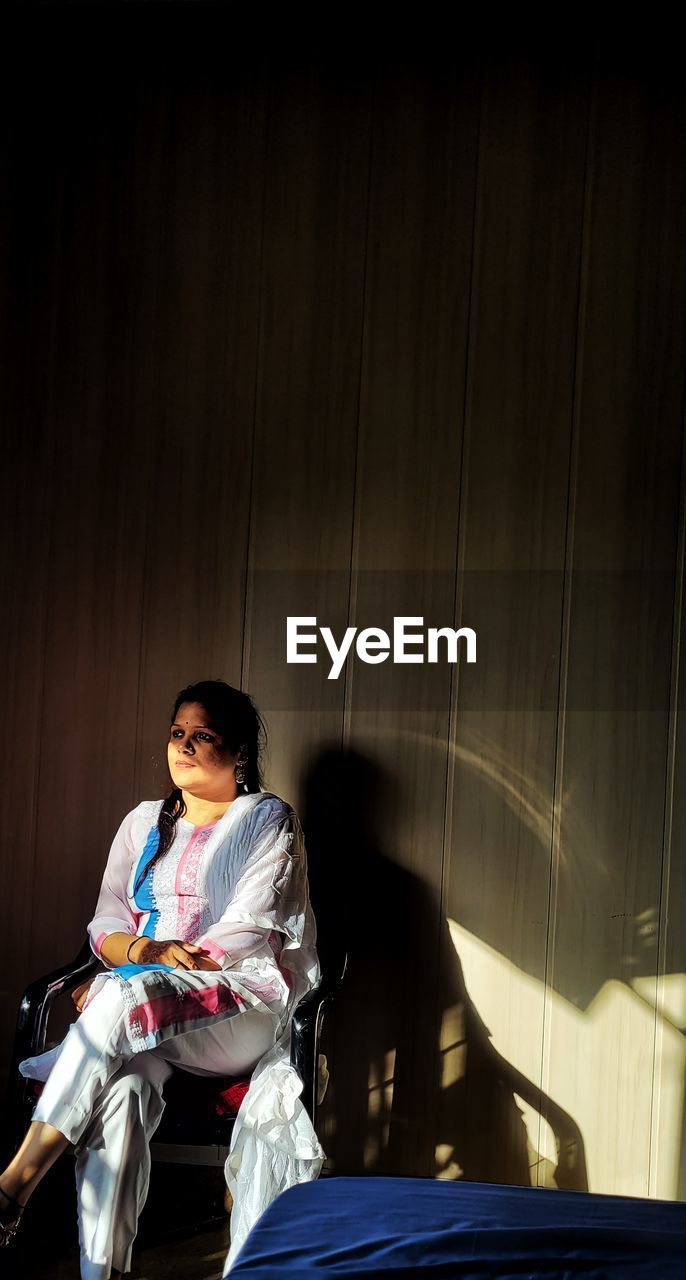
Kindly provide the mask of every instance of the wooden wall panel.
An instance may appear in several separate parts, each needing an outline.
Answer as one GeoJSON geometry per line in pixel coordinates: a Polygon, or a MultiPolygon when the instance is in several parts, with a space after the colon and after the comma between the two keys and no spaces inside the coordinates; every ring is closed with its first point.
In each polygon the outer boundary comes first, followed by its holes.
{"type": "Polygon", "coordinates": [[[165,722],[175,690],[188,680],[219,675],[251,691],[271,730],[265,784],[296,803],[305,824],[324,949],[342,933],[352,941],[349,977],[325,1032],[333,1079],[322,1115],[322,1140],[336,1172],[389,1172],[551,1183],[557,1158],[546,1118],[496,1086],[487,1069],[487,1038],[582,1126],[593,1189],[684,1196],[684,848],[683,493],[684,95],[673,69],[639,60],[549,59],[475,50],[323,61],[186,39],[184,23],[165,30],[164,57],[137,46],[126,78],[42,49],[24,115],[9,75],[5,98],[4,259],[3,652],[12,757],[0,800],[6,916],[0,1017],[7,1032],[21,986],[77,947],[93,905],[109,841],[126,807],[166,789],[165,722]],[[285,664],[286,615],[313,615],[340,639],[346,626],[390,626],[402,614],[478,632],[477,666],[366,666],[353,656],[335,681],[321,639],[318,667],[285,664]],[[603,1102],[626,1097],[627,1067],[634,1073],[623,1117],[603,1102]]]}
{"type": "MultiPolygon", "coordinates": [[[[588,73],[550,78],[542,65],[505,59],[486,71],[481,122],[462,513],[459,547],[459,624],[472,626],[479,636],[476,666],[461,664],[453,695],[444,889],[445,911],[454,925],[445,945],[458,950],[473,1010],[488,1026],[496,1048],[536,1086],[540,1083],[553,806],[561,606],[572,413],[588,104],[588,73]],[[490,948],[507,962],[496,986],[483,986],[490,948]]],[[[512,1096],[504,1113],[494,1084],[484,1091],[483,1074],[469,1062],[470,1052],[478,1064],[484,1034],[477,1018],[471,1025],[465,1069],[442,1095],[444,1127],[450,1127],[450,1108],[463,1107],[454,1156],[465,1177],[525,1182],[540,1143],[537,1120],[533,1117],[529,1153],[512,1096]]]]}
{"type": "MultiPolygon", "coordinates": [[[[425,626],[452,626],[453,615],[477,136],[479,78],[469,63],[448,59],[434,65],[430,77],[418,66],[401,73],[384,67],[376,82],[364,327],[364,349],[354,513],[353,577],[349,625],[381,628],[392,637],[394,616],[423,618],[425,626]]],[[[372,796],[378,845],[351,859],[351,879],[365,886],[367,929],[356,941],[347,988],[336,1025],[336,1101],[341,1123],[330,1143],[337,1169],[360,1168],[376,1173],[434,1173],[436,1089],[440,1075],[437,973],[447,746],[452,669],[442,657],[437,665],[366,665],[353,655],[346,669],[346,741],[387,784],[372,796]]]]}
{"type": "Polygon", "coordinates": [[[321,639],[318,666],[286,664],[286,616],[313,616],[339,634],[346,623],[354,494],[371,116],[370,90],[344,69],[303,63],[296,72],[274,72],[271,91],[265,205],[264,247],[260,296],[260,333],[256,429],[253,462],[245,657],[241,676],[271,728],[266,785],[299,805],[303,771],[318,743],[342,740],[343,683],[328,680],[321,639]]]}
{"type": "MultiPolygon", "coordinates": [[[[270,728],[265,785],[295,803],[306,832],[309,872],[322,956],[339,929],[348,927],[352,903],[345,890],[356,830],[341,760],[344,683],[329,680],[320,641],[318,666],[286,664],[286,620],[289,615],[311,617],[340,635],[347,621],[355,482],[371,128],[371,92],[347,72],[302,64],[298,73],[274,75],[270,97],[263,256],[260,284],[260,336],[243,685],[251,691],[270,728]]],[[[325,1045],[333,1072],[336,1068],[329,1023],[325,1045]]],[[[349,1070],[350,1052],[342,1056],[340,1071],[349,1070]]]]}
{"type": "Polygon", "coordinates": [[[96,101],[88,121],[81,121],[79,105],[68,98],[62,124],[72,141],[61,154],[66,171],[60,259],[60,291],[53,401],[55,444],[52,460],[50,501],[45,512],[48,541],[42,704],[37,750],[39,771],[31,947],[35,975],[55,966],[79,949],[94,904],[109,843],[127,808],[133,805],[142,619],[142,586],[149,459],[155,446],[155,347],[140,358],[151,333],[157,274],[155,212],[161,197],[157,142],[160,135],[159,104],[131,103],[123,119],[105,95],[96,101]]]}
{"type": "Polygon", "coordinates": [[[664,1087],[662,1069],[665,1024],[678,1028],[683,1043],[686,1027],[686,928],[683,904],[686,900],[686,729],[686,462],[686,431],[682,443],[680,523],[676,560],[669,732],[665,786],[665,816],[657,962],[655,978],[641,993],[647,999],[653,998],[662,1018],[656,1018],[656,1063],[652,1084],[651,1195],[656,1184],[656,1173],[662,1157],[659,1134],[665,1121],[676,1137],[675,1150],[669,1152],[674,1163],[667,1168],[673,1180],[669,1194],[680,1200],[686,1199],[686,1080],[683,1073],[676,1081],[667,1058],[664,1087]]]}
{"type": "MultiPolygon", "coordinates": [[[[575,1114],[584,1134],[592,1190],[648,1194],[655,1036],[655,1015],[629,994],[632,981],[656,975],[670,697],[670,676],[683,417],[684,251],[676,210],[684,206],[683,111],[659,86],[633,81],[608,64],[599,67],[590,169],[592,183],[585,232],[588,256],[583,305],[583,341],[578,364],[578,450],[574,470],[568,556],[568,626],[559,745],[560,837],[547,978],[549,993],[544,1050],[544,1082],[560,1103],[575,1114]],[[569,1005],[583,1013],[569,1033],[569,1005]]],[[[661,1182],[661,1195],[675,1192],[661,1182]]]]}
{"type": "Polygon", "coordinates": [[[0,1088],[4,1085],[9,1034],[16,1018],[17,1002],[28,977],[36,972],[31,940],[35,880],[34,873],[43,687],[43,655],[48,618],[46,588],[50,539],[47,517],[51,504],[51,478],[55,438],[54,390],[57,364],[62,186],[51,150],[52,135],[38,118],[28,118],[23,136],[13,134],[11,113],[2,111],[3,252],[2,291],[3,360],[0,364],[2,380],[2,436],[0,568],[2,575],[2,620],[0,638],[6,720],[13,772],[2,775],[0,831],[5,920],[0,947],[0,1042],[4,1047],[0,1063],[0,1088]],[[21,190],[25,204],[14,199],[21,190]]]}
{"type": "Polygon", "coordinates": [[[254,437],[267,114],[267,85],[264,67],[243,58],[217,72],[184,82],[179,92],[170,92],[164,140],[164,196],[158,209],[160,270],[156,356],[156,417],[159,435],[150,474],[145,572],[144,632],[142,636],[140,738],[136,780],[140,797],[164,795],[171,785],[165,757],[169,717],[176,692],[198,679],[220,678],[240,687],[245,623],[246,581],[254,437]]]}

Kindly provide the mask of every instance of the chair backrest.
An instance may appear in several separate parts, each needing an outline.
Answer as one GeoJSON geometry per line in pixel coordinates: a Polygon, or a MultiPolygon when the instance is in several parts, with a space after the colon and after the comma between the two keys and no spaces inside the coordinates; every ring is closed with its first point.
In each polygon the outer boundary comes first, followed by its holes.
{"type": "Polygon", "coordinates": [[[341,950],[335,953],[324,954],[319,984],[300,1001],[293,1014],[291,1037],[291,1063],[303,1082],[302,1100],[315,1129],[318,1100],[318,1065],[321,1034],[325,1012],[343,982],[347,968],[347,951],[341,950]]]}

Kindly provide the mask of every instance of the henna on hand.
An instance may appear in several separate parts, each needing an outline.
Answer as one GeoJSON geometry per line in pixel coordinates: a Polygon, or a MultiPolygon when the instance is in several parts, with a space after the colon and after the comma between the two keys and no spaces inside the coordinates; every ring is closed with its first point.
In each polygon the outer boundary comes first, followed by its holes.
{"type": "Polygon", "coordinates": [[[140,948],[134,963],[141,964],[166,963],[161,958],[167,950],[170,945],[169,941],[157,941],[153,939],[144,939],[144,945],[140,948]]]}

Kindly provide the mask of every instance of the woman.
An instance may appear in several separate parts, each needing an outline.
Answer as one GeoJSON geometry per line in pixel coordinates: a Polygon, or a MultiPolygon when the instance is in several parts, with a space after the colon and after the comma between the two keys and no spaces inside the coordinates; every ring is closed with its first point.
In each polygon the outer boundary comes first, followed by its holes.
{"type": "MultiPolygon", "coordinates": [[[[125,817],[112,844],[90,932],[91,945],[108,971],[95,977],[83,1003],[83,1012],[66,1037],[44,1087],[24,1142],[0,1177],[0,1235],[3,1244],[13,1237],[26,1203],[46,1171],[70,1144],[75,1151],[82,1278],[100,1280],[129,1270],[138,1217],[146,1198],[150,1168],[149,1141],[163,1115],[162,1089],[174,1066],[199,1075],[233,1076],[254,1073],[241,1113],[257,1091],[263,1107],[272,1071],[284,1063],[293,1008],[319,977],[302,830],[293,809],[276,795],[262,791],[259,761],[263,724],[249,696],[220,681],[203,681],[180,691],[173,708],[167,759],[174,787],[164,801],[144,801],[125,817]]],[[[291,1180],[318,1175],[322,1160],[315,1160],[309,1172],[293,1171],[291,1180]]],[[[313,1156],[323,1155],[312,1130],[313,1156]]],[[[251,1179],[259,1158],[253,1150],[251,1179]]]]}

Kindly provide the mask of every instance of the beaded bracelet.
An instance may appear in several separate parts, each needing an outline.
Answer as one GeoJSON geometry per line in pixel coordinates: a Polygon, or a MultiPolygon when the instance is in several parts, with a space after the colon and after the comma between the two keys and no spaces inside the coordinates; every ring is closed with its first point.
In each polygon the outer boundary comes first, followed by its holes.
{"type": "Polygon", "coordinates": [[[139,939],[138,935],[133,938],[127,949],[126,958],[127,962],[136,963],[136,962],[130,960],[130,954],[131,948],[139,939]]]}

